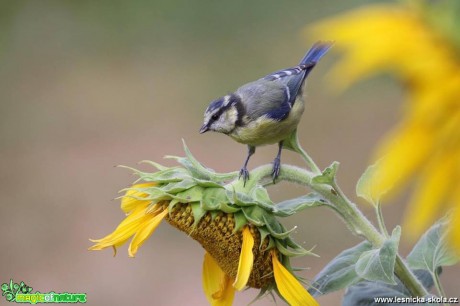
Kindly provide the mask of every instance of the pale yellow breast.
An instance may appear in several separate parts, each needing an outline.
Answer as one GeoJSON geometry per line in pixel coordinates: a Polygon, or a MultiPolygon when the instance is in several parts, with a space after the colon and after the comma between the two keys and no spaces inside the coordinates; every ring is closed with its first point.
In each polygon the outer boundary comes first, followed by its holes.
{"type": "Polygon", "coordinates": [[[288,117],[282,121],[277,121],[263,117],[248,123],[247,126],[237,128],[229,135],[236,141],[245,144],[256,146],[277,143],[290,135],[296,128],[300,120],[304,110],[304,104],[301,99],[297,99],[288,117]]]}

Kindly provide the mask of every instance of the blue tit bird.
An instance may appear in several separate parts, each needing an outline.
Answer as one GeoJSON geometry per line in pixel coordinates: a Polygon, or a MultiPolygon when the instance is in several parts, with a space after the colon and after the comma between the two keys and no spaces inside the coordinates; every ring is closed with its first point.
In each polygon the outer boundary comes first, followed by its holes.
{"type": "Polygon", "coordinates": [[[278,143],[278,152],[273,164],[272,175],[274,182],[280,173],[280,163],[283,141],[295,131],[304,111],[303,88],[306,78],[321,58],[325,55],[333,44],[329,42],[317,42],[309,50],[297,66],[277,71],[253,82],[248,83],[240,87],[233,93],[226,95],[211,102],[204,114],[204,122],[199,133],[213,131],[225,134],[240,143],[247,145],[248,151],[246,159],[240,171],[240,177],[243,176],[244,185],[249,178],[247,167],[250,158],[255,152],[256,147],[263,145],[278,143]]]}

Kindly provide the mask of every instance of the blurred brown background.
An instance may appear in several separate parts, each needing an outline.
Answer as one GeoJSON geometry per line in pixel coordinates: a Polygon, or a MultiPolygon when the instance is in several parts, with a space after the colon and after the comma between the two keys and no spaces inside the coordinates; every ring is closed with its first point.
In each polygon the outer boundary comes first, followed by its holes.
{"type": "MultiPolygon", "coordinates": [[[[239,170],[246,153],[245,147],[222,135],[214,134],[199,135],[203,111],[211,100],[270,72],[296,64],[312,43],[302,32],[305,25],[321,18],[370,1],[242,1],[119,1],[0,1],[0,243],[0,282],[22,281],[41,292],[86,292],[89,305],[207,305],[201,286],[201,265],[204,252],[200,245],[164,222],[133,260],[127,257],[125,245],[114,259],[111,251],[88,252],[89,238],[99,238],[111,232],[123,218],[118,201],[111,201],[119,190],[134,180],[129,171],[112,167],[118,164],[133,166],[140,160],[149,159],[161,162],[164,155],[183,155],[181,139],[185,139],[196,157],[210,167],[221,172],[239,170]]],[[[299,128],[303,145],[322,168],[336,160],[340,161],[339,181],[347,194],[354,198],[354,184],[366,167],[373,148],[385,132],[397,121],[401,91],[392,81],[384,77],[363,83],[344,93],[333,94],[325,73],[334,61],[334,54],[328,54],[313,73],[307,85],[308,107],[299,128]]],[[[311,279],[332,257],[359,242],[331,212],[324,209],[315,209],[284,220],[287,227],[299,226],[295,238],[309,248],[313,246],[321,258],[306,257],[294,260],[296,266],[311,267],[301,275],[311,279]]],[[[443,277],[446,290],[451,296],[459,293],[459,267],[445,269],[443,277]]],[[[282,183],[271,188],[274,201],[305,193],[302,188],[282,183]]],[[[401,221],[404,203],[403,199],[384,208],[390,228],[401,221]]],[[[277,146],[260,148],[250,163],[250,168],[273,161],[277,146]]],[[[245,305],[258,294],[254,289],[236,294],[235,305],[245,305]]],[[[343,291],[318,299],[324,305],[339,305],[343,291]]],[[[300,158],[289,152],[284,152],[282,162],[302,165],[300,158]]],[[[373,211],[357,199],[366,215],[373,216],[373,211]]],[[[406,239],[401,246],[404,255],[411,248],[406,239]]],[[[255,305],[275,305],[269,297],[255,305]]]]}

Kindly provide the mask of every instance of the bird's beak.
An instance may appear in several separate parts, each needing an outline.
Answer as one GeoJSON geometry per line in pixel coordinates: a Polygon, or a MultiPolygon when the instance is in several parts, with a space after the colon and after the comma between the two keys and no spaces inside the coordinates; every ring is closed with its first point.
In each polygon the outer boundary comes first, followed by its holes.
{"type": "Polygon", "coordinates": [[[199,133],[200,131],[200,134],[207,132],[209,129],[208,125],[207,124],[203,124],[202,128],[201,126],[199,133]]]}

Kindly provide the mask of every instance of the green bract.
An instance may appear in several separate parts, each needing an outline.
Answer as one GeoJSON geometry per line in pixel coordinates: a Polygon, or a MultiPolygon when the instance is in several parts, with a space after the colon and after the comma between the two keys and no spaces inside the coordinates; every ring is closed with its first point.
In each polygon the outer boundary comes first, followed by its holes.
{"type": "Polygon", "coordinates": [[[132,197],[141,200],[150,200],[154,203],[161,201],[169,201],[168,211],[172,211],[175,206],[180,203],[191,204],[195,227],[209,211],[214,219],[218,212],[230,213],[234,215],[235,221],[234,233],[248,223],[258,228],[261,238],[261,247],[265,237],[269,237],[268,249],[276,247],[280,253],[289,257],[315,254],[297,244],[290,236],[295,227],[288,230],[278,221],[277,217],[287,217],[307,208],[322,205],[327,202],[318,194],[313,193],[276,204],[272,202],[266,189],[257,183],[249,184],[247,188],[238,183],[238,172],[222,174],[205,167],[196,160],[184,143],[185,157],[167,156],[176,160],[181,165],[174,167],[166,167],[151,161],[142,161],[157,168],[157,172],[144,172],[136,169],[130,168],[140,178],[135,182],[154,182],[159,184],[153,187],[141,188],[129,188],[124,190],[135,190],[148,196],[140,198],[132,197]]]}

